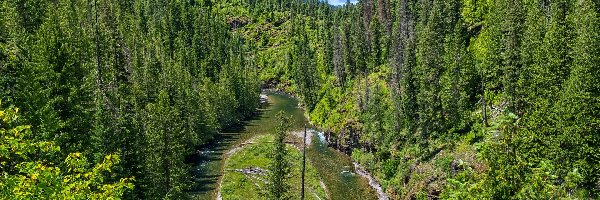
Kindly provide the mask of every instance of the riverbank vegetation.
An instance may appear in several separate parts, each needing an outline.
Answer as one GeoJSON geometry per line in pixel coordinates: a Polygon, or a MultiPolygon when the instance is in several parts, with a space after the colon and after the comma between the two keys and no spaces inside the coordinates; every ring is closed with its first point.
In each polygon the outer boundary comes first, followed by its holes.
{"type": "MultiPolygon", "coordinates": [[[[486,1],[464,0],[361,0],[356,4],[334,7],[322,1],[228,0],[155,1],[71,0],[44,1],[28,0],[5,0],[0,3],[0,99],[5,107],[20,108],[21,117],[14,121],[0,123],[2,134],[31,131],[22,141],[36,145],[48,142],[61,149],[51,154],[30,154],[14,162],[16,153],[0,158],[1,195],[12,195],[4,190],[9,176],[19,175],[27,179],[10,179],[24,183],[34,176],[28,171],[11,171],[16,163],[40,162],[66,170],[73,159],[80,163],[112,163],[102,167],[101,180],[93,183],[112,185],[119,188],[114,194],[127,199],[187,198],[194,180],[185,159],[196,147],[209,141],[219,130],[233,125],[253,114],[258,105],[260,86],[275,88],[298,96],[311,122],[325,131],[330,145],[353,157],[375,175],[391,198],[512,199],[598,198],[600,194],[600,96],[600,2],[592,0],[508,0],[486,1]],[[119,162],[105,160],[108,155],[117,155],[119,162]],[[32,125],[14,130],[11,124],[32,125]]],[[[57,174],[62,179],[70,174],[57,174]]],[[[78,165],[77,169],[92,169],[78,165]]]]}
{"type": "Polygon", "coordinates": [[[292,171],[292,160],[289,159],[289,152],[284,141],[290,128],[290,118],[283,112],[281,112],[276,115],[277,123],[272,149],[268,156],[271,160],[268,169],[269,168],[267,189],[268,191],[267,195],[268,199],[290,199],[290,188],[289,175],[292,171]]]}
{"type": "MultiPolygon", "coordinates": [[[[244,146],[228,158],[224,169],[225,173],[223,177],[220,192],[223,199],[270,199],[268,189],[270,183],[269,172],[270,174],[269,166],[275,161],[268,155],[273,153],[274,135],[263,135],[253,139],[251,143],[244,146]]],[[[288,177],[286,183],[288,186],[287,196],[297,199],[300,197],[301,165],[302,153],[291,145],[287,144],[285,146],[289,155],[285,158],[290,164],[289,173],[285,174],[288,177]]],[[[306,199],[327,199],[326,192],[320,183],[320,176],[317,171],[310,162],[307,162],[306,181],[305,183],[306,199]]]]}

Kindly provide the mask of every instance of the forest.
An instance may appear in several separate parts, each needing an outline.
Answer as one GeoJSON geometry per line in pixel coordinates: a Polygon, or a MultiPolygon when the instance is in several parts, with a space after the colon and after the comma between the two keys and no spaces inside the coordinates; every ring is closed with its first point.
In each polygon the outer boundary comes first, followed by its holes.
{"type": "MultiPolygon", "coordinates": [[[[322,131],[329,147],[349,156],[373,175],[389,199],[600,199],[600,0],[361,0],[337,6],[318,0],[4,0],[0,4],[0,190],[0,199],[198,199],[193,190],[201,185],[192,169],[194,153],[226,132],[260,115],[260,95],[267,90],[290,94],[297,98],[303,114],[311,125],[322,131]]],[[[284,150],[284,123],[279,121],[274,149],[284,150]]],[[[268,190],[286,191],[283,178],[276,178],[269,182],[282,182],[268,190]]],[[[273,193],[269,199],[289,199],[293,197],[273,193]]],[[[284,169],[272,168],[281,177],[285,176],[284,169]]]]}

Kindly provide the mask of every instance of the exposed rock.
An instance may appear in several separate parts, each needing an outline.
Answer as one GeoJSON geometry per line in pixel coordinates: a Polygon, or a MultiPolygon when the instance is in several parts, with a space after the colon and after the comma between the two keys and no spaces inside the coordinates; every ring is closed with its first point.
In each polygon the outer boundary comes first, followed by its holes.
{"type": "Polygon", "coordinates": [[[464,170],[464,166],[463,168],[464,162],[462,160],[458,159],[459,160],[454,160],[452,161],[450,166],[452,175],[454,176],[460,172],[464,170]]]}
{"type": "MultiPolygon", "coordinates": [[[[307,130],[306,137],[306,142],[307,148],[311,146],[312,142],[312,140],[314,132],[313,130],[307,130]]],[[[292,135],[301,139],[303,139],[302,138],[304,134],[304,130],[300,130],[302,131],[296,131],[289,133],[292,135]]]]}
{"type": "Polygon", "coordinates": [[[249,175],[257,175],[266,176],[268,175],[268,171],[257,167],[252,167],[254,168],[238,169],[231,170],[233,171],[238,172],[249,175]]]}
{"type": "Polygon", "coordinates": [[[268,96],[265,94],[261,94],[260,97],[260,103],[263,104],[264,104],[268,103],[269,99],[268,101],[268,96]]]}

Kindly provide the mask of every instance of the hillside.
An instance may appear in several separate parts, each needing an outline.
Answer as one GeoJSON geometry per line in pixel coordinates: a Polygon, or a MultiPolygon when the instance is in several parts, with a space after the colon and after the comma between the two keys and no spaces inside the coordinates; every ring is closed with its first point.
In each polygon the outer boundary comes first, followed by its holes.
{"type": "Polygon", "coordinates": [[[240,12],[243,3],[225,5],[236,7],[226,14],[230,22],[245,19],[241,26],[232,29],[257,45],[261,79],[266,87],[274,87],[299,96],[312,123],[328,133],[330,145],[350,155],[374,173],[393,198],[526,198],[585,198],[597,196],[599,162],[594,149],[598,144],[598,61],[598,2],[588,1],[535,2],[529,1],[451,1],[363,0],[356,4],[337,7],[314,3],[283,5],[265,1],[240,12]]]}
{"type": "MultiPolygon", "coordinates": [[[[600,40],[600,2],[596,0],[486,0],[360,0],[356,3],[334,6],[320,0],[175,0],[161,1],[139,0],[126,1],[106,0],[5,0],[0,3],[0,136],[5,139],[0,144],[0,199],[59,198],[187,199],[196,197],[197,188],[204,188],[208,194],[223,174],[225,158],[220,154],[209,158],[214,176],[195,171],[204,148],[211,147],[222,153],[244,139],[247,128],[253,135],[273,134],[274,113],[266,112],[258,97],[266,90],[287,93],[297,98],[304,113],[302,117],[293,100],[274,109],[297,118],[293,128],[303,127],[305,120],[323,132],[328,146],[339,151],[331,162],[351,163],[348,155],[373,175],[391,199],[595,199],[600,197],[600,40]],[[249,121],[257,119],[270,124],[254,128],[249,121]]],[[[325,174],[311,174],[312,178],[338,173],[336,167],[325,174]]],[[[313,163],[314,167],[323,172],[324,163],[313,163]]],[[[310,157],[319,158],[319,151],[309,151],[310,157]]],[[[336,177],[328,177],[325,182],[334,182],[336,177]]]]}

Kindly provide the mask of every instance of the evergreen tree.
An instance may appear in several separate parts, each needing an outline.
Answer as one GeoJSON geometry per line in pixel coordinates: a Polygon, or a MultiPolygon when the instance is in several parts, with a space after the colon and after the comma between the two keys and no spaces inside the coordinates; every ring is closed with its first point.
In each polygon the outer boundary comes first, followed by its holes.
{"type": "MultiPolygon", "coordinates": [[[[600,145],[600,140],[596,134],[599,130],[600,110],[600,89],[599,85],[600,57],[600,22],[597,6],[591,0],[573,2],[574,13],[568,17],[572,24],[575,36],[571,46],[572,50],[568,55],[573,60],[569,77],[563,85],[555,109],[559,117],[558,122],[558,141],[561,148],[557,162],[560,163],[559,175],[568,179],[568,173],[579,168],[584,177],[588,177],[582,185],[590,186],[597,185],[600,179],[598,153],[595,149],[600,145]]],[[[597,191],[598,187],[589,189],[597,191]]]]}
{"type": "Polygon", "coordinates": [[[341,31],[339,27],[334,27],[333,30],[333,51],[332,63],[334,67],[334,74],[336,78],[338,85],[342,86],[345,84],[346,74],[345,65],[346,67],[344,56],[342,51],[344,46],[342,42],[342,35],[341,31]]]}
{"type": "Polygon", "coordinates": [[[289,128],[290,119],[283,112],[279,112],[276,117],[278,120],[277,122],[275,140],[272,152],[271,153],[272,162],[269,168],[269,182],[268,189],[269,193],[268,195],[270,199],[275,199],[279,200],[284,199],[290,199],[289,193],[290,187],[288,181],[291,168],[291,164],[289,163],[287,150],[286,145],[284,141],[287,135],[289,128]]]}
{"type": "MultiPolygon", "coordinates": [[[[5,0],[0,3],[0,98],[5,104],[21,108],[25,114],[19,118],[19,124],[30,124],[35,128],[19,131],[27,134],[23,144],[52,144],[62,150],[21,157],[11,155],[0,160],[12,163],[37,163],[78,172],[58,173],[52,180],[88,172],[84,167],[97,169],[104,181],[81,179],[68,183],[69,187],[92,187],[75,196],[85,194],[132,199],[185,198],[191,184],[184,158],[200,145],[206,144],[220,131],[256,114],[261,86],[274,88],[297,95],[312,123],[326,131],[329,144],[350,154],[374,174],[393,198],[437,197],[441,189],[441,198],[593,198],[598,196],[598,161],[597,157],[598,99],[598,0],[500,0],[496,1],[458,0],[365,0],[340,6],[330,6],[327,1],[237,0],[168,1],[62,0],[51,1],[5,0]],[[134,190],[122,190],[120,180],[135,176],[138,181],[134,190]],[[106,183],[121,188],[108,194],[95,189],[106,183]],[[106,161],[106,155],[121,159],[119,163],[106,161]]],[[[40,191],[33,181],[19,182],[17,173],[8,172],[11,183],[28,183],[40,195],[59,195],[66,183],[53,185],[51,190],[40,191]]],[[[13,167],[25,171],[21,175],[31,179],[35,170],[13,167]]],[[[2,197],[13,198],[5,189],[2,197]]],[[[30,152],[41,152],[32,147],[30,152]]]]}
{"type": "Polygon", "coordinates": [[[313,110],[317,102],[317,98],[318,78],[315,73],[317,73],[314,59],[314,51],[310,47],[308,36],[304,29],[306,24],[300,23],[300,25],[294,29],[294,35],[293,52],[291,60],[294,73],[294,77],[295,81],[298,85],[298,92],[302,98],[307,110],[313,110]]]}
{"type": "Polygon", "coordinates": [[[532,107],[535,99],[537,98],[537,89],[540,83],[537,82],[535,77],[539,74],[535,69],[541,69],[545,62],[545,50],[543,45],[543,41],[547,25],[545,17],[540,17],[545,15],[542,4],[539,2],[527,2],[524,6],[526,11],[524,25],[524,30],[522,44],[522,49],[526,49],[526,51],[521,51],[522,64],[522,69],[519,75],[518,86],[517,92],[521,99],[517,107],[521,107],[523,111],[532,107]]]}
{"type": "Polygon", "coordinates": [[[177,199],[185,197],[185,191],[188,185],[189,175],[184,163],[185,147],[184,127],[178,117],[179,110],[171,105],[170,96],[162,89],[159,93],[158,102],[149,104],[146,107],[144,122],[145,153],[144,168],[145,175],[141,181],[141,186],[146,193],[144,198],[155,199],[162,198],[173,199],[177,199]]]}
{"type": "Polygon", "coordinates": [[[395,37],[394,46],[391,60],[392,72],[392,80],[395,87],[392,94],[394,99],[395,115],[397,121],[395,131],[402,131],[404,134],[413,132],[417,118],[416,113],[416,86],[413,74],[413,70],[416,64],[415,59],[416,54],[415,47],[416,43],[414,13],[412,9],[413,5],[407,0],[400,2],[394,33],[395,37]]]}
{"type": "Polygon", "coordinates": [[[445,46],[446,52],[444,56],[444,72],[441,79],[442,89],[441,93],[442,105],[444,112],[444,117],[447,122],[447,128],[451,131],[460,131],[467,127],[467,111],[469,107],[468,103],[469,99],[469,89],[468,91],[470,81],[474,71],[469,53],[466,48],[466,42],[464,37],[463,37],[465,30],[462,25],[462,21],[460,19],[455,25],[451,35],[447,36],[445,42],[445,46]]]}
{"type": "Polygon", "coordinates": [[[506,2],[503,18],[505,19],[502,25],[503,37],[503,78],[503,87],[505,98],[508,103],[508,112],[517,112],[518,110],[517,106],[520,101],[517,90],[517,81],[521,72],[522,65],[520,56],[521,54],[520,45],[521,47],[522,23],[523,16],[521,0],[510,0],[506,2]]]}
{"type": "Polygon", "coordinates": [[[442,113],[442,108],[440,96],[440,79],[442,71],[442,65],[440,58],[443,54],[443,36],[444,26],[442,18],[442,1],[434,1],[431,6],[425,3],[421,3],[421,8],[430,11],[421,13],[419,25],[416,28],[422,30],[418,32],[417,57],[417,66],[419,90],[417,97],[417,101],[419,106],[419,129],[423,142],[431,136],[436,137],[440,136],[443,132],[444,123],[442,113]]]}
{"type": "Polygon", "coordinates": [[[370,152],[374,152],[380,148],[385,144],[389,142],[386,137],[392,127],[390,121],[390,111],[387,99],[389,96],[389,94],[380,83],[376,83],[373,87],[369,102],[367,102],[366,111],[362,116],[363,126],[364,128],[363,133],[361,140],[363,144],[362,146],[370,152]]]}

